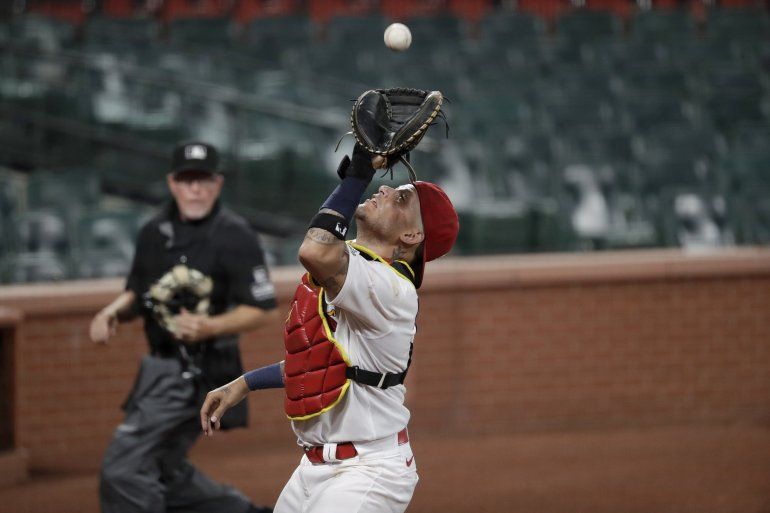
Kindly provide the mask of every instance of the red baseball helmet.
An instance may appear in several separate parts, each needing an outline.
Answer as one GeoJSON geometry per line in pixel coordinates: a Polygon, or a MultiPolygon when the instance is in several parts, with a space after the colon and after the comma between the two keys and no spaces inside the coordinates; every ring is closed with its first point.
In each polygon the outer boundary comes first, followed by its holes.
{"type": "Polygon", "coordinates": [[[459,222],[457,214],[451,202],[445,192],[438,186],[429,182],[417,181],[413,183],[417,192],[420,203],[420,209],[425,237],[421,248],[416,257],[414,269],[416,275],[415,284],[418,289],[422,285],[425,263],[436,259],[446,254],[451,250],[459,232],[459,222]]]}

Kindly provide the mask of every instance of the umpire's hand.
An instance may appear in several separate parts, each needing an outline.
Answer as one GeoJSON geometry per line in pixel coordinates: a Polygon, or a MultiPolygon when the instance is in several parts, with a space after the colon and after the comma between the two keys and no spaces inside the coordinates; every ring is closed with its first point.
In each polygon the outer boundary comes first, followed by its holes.
{"type": "Polygon", "coordinates": [[[118,322],[117,315],[113,312],[102,310],[92,320],[89,327],[89,336],[92,341],[99,344],[106,344],[110,337],[116,333],[116,329],[118,322]]]}
{"type": "Polygon", "coordinates": [[[213,436],[215,430],[220,429],[221,416],[229,409],[237,404],[246,397],[249,391],[245,378],[242,376],[223,386],[209,392],[200,411],[200,416],[202,429],[205,435],[209,436],[213,436]]]}
{"type": "Polygon", "coordinates": [[[174,327],[174,335],[180,340],[185,343],[192,344],[211,338],[216,335],[214,324],[210,316],[201,314],[194,314],[182,308],[181,313],[173,318],[174,327]]]}

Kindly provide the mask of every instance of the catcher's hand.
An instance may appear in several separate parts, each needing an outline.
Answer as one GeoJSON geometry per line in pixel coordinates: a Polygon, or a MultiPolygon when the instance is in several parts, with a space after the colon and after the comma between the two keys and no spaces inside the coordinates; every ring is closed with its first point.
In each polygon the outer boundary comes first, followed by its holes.
{"type": "Polygon", "coordinates": [[[380,155],[372,155],[357,142],[354,147],[353,155],[352,159],[346,155],[342,159],[338,167],[337,173],[341,180],[348,177],[355,177],[368,182],[373,178],[375,170],[387,168],[388,159],[380,155]]]}
{"type": "Polygon", "coordinates": [[[202,429],[205,435],[209,436],[213,436],[215,430],[220,430],[221,419],[226,411],[236,405],[245,398],[249,391],[245,378],[242,376],[231,382],[208,393],[202,406],[200,412],[200,417],[202,429]]]}
{"type": "Polygon", "coordinates": [[[370,90],[365,92],[355,102],[351,116],[352,132],[357,142],[370,154],[386,157],[385,165],[394,164],[398,159],[406,164],[412,180],[417,180],[413,170],[403,156],[416,147],[440,112],[444,97],[440,91],[428,91],[406,88],[370,90]]]}

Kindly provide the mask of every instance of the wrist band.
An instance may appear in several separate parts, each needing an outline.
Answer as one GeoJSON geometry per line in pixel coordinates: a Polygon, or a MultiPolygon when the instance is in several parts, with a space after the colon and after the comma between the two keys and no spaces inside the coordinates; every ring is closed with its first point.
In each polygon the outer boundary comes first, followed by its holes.
{"type": "Polygon", "coordinates": [[[310,222],[309,228],[319,228],[327,231],[331,233],[340,240],[344,241],[349,226],[347,221],[341,217],[333,214],[318,212],[310,222]]]}
{"type": "Polygon", "coordinates": [[[250,391],[273,388],[283,388],[284,385],[280,362],[251,371],[244,374],[245,380],[250,391]]]}
{"type": "Polygon", "coordinates": [[[370,181],[365,180],[355,177],[346,177],[329,196],[320,209],[330,209],[341,214],[346,222],[348,225],[352,218],[364,192],[370,181]]]}

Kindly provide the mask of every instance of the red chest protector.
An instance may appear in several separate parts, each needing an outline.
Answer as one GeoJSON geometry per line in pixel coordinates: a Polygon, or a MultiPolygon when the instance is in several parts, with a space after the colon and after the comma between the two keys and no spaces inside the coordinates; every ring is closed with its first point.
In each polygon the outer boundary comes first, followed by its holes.
{"type": "MultiPolygon", "coordinates": [[[[326,303],[322,294],[323,289],[317,286],[306,272],[295,292],[290,312],[285,324],[284,337],[286,351],[284,368],[285,376],[285,412],[291,420],[303,420],[311,418],[331,409],[341,401],[350,386],[350,380],[384,389],[403,383],[411,362],[412,350],[411,346],[406,370],[399,373],[378,373],[351,366],[348,356],[333,336],[337,324],[326,312],[326,303]]],[[[390,266],[405,279],[414,274],[406,263],[397,262],[390,266]]],[[[390,265],[364,247],[352,244],[368,260],[376,260],[386,265],[390,265]]]]}
{"type": "Polygon", "coordinates": [[[294,420],[303,420],[320,414],[336,405],[343,397],[349,386],[347,372],[349,361],[343,349],[336,343],[333,332],[336,327],[332,318],[326,315],[321,289],[311,282],[308,274],[304,274],[301,283],[296,290],[285,326],[284,335],[286,354],[284,371],[285,375],[285,411],[288,417],[294,420]]]}

